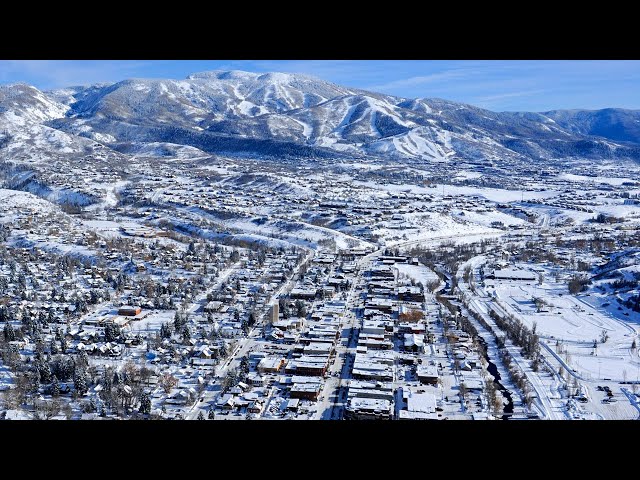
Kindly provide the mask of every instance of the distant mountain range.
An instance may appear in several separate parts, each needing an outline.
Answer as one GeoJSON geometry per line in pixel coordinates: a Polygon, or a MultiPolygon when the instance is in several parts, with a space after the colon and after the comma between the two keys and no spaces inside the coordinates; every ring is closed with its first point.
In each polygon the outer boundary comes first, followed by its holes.
{"type": "Polygon", "coordinates": [[[344,87],[303,75],[276,73],[261,74],[237,71],[213,71],[194,74],[183,80],[153,80],[131,79],[112,84],[101,84],[43,92],[26,84],[0,85],[0,158],[35,162],[62,155],[89,155],[99,149],[102,155],[122,156],[133,155],[156,156],[214,154],[267,157],[352,158],[371,156],[388,159],[449,162],[457,159],[498,162],[502,160],[527,162],[566,159],[640,159],[640,111],[618,109],[588,110],[558,110],[540,113],[522,112],[494,112],[469,105],[438,99],[408,99],[344,87]]]}

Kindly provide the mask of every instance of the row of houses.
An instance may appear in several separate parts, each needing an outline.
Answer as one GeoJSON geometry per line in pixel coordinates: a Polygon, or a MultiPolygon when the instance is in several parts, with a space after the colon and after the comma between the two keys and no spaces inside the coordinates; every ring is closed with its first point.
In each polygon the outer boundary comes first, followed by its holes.
{"type": "MultiPolygon", "coordinates": [[[[425,299],[422,287],[399,282],[393,263],[410,263],[412,258],[387,255],[369,269],[364,314],[358,334],[358,343],[352,368],[345,417],[355,419],[394,419],[394,382],[401,380],[396,378],[397,365],[422,363],[417,365],[416,373],[420,382],[428,388],[438,385],[439,376],[437,366],[429,364],[426,355],[426,324],[423,303],[425,299]],[[398,350],[394,347],[397,338],[398,350]]],[[[402,418],[433,418],[435,414],[435,398],[415,392],[409,409],[400,414],[402,418]]]]}

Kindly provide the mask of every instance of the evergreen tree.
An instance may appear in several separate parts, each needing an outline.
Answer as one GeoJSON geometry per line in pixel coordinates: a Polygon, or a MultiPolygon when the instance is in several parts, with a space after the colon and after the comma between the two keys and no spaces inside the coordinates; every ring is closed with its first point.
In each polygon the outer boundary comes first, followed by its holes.
{"type": "Polygon", "coordinates": [[[202,410],[200,410],[198,416],[197,415],[197,420],[205,420],[205,418],[202,412],[202,410]]]}
{"type": "Polygon", "coordinates": [[[243,356],[240,362],[240,371],[246,374],[247,373],[249,372],[249,360],[247,356],[243,356]]]}
{"type": "Polygon", "coordinates": [[[210,409],[208,413],[208,419],[210,420],[214,420],[215,418],[215,414],[213,409],[210,409]]]}
{"type": "Polygon", "coordinates": [[[112,389],[112,376],[110,370],[107,370],[104,374],[100,383],[103,385],[104,389],[105,392],[110,393],[112,389]]]}
{"type": "Polygon", "coordinates": [[[83,395],[87,393],[88,389],[86,380],[84,372],[78,372],[74,377],[74,386],[75,390],[79,395],[83,395]]]}
{"type": "Polygon", "coordinates": [[[5,323],[3,331],[5,340],[8,342],[13,341],[15,341],[16,337],[15,332],[12,325],[8,323],[5,323]]]}
{"type": "Polygon", "coordinates": [[[37,393],[39,389],[40,384],[40,380],[41,380],[39,371],[36,368],[31,375],[30,378],[30,392],[33,393],[37,393]]]}
{"type": "Polygon", "coordinates": [[[114,323],[106,323],[104,333],[105,337],[105,341],[110,342],[115,342],[120,337],[121,331],[119,326],[114,323]]]}
{"type": "Polygon", "coordinates": [[[76,360],[76,367],[85,370],[89,367],[89,359],[87,353],[84,351],[82,351],[77,355],[76,360]]]}
{"type": "Polygon", "coordinates": [[[100,299],[98,291],[94,290],[96,289],[91,289],[90,294],[90,298],[89,302],[94,305],[98,303],[100,299]]]}
{"type": "Polygon", "coordinates": [[[182,336],[182,340],[185,344],[189,342],[191,338],[191,334],[189,329],[186,325],[183,329],[182,336]]]}
{"type": "Polygon", "coordinates": [[[56,376],[54,374],[51,380],[51,394],[54,398],[59,396],[60,394],[60,387],[59,382],[56,376]]]}
{"type": "Polygon", "coordinates": [[[296,305],[296,315],[299,317],[305,318],[307,314],[307,312],[305,304],[300,300],[296,300],[295,307],[296,305]]]}
{"type": "Polygon", "coordinates": [[[161,338],[170,338],[171,336],[171,327],[166,323],[162,323],[161,326],[160,330],[160,334],[161,338]]]}
{"type": "Polygon", "coordinates": [[[177,311],[174,317],[174,329],[176,332],[180,332],[182,327],[186,322],[182,315],[178,312],[177,311]]]}
{"type": "Polygon", "coordinates": [[[42,360],[38,366],[39,374],[40,372],[41,381],[44,383],[49,383],[51,378],[51,369],[49,363],[46,361],[42,360]]]}
{"type": "Polygon", "coordinates": [[[140,401],[140,405],[139,412],[147,415],[151,413],[151,406],[152,406],[150,397],[149,396],[145,391],[141,396],[140,401]]]}
{"type": "Polygon", "coordinates": [[[36,361],[37,360],[43,360],[44,350],[44,346],[43,342],[40,340],[36,343],[34,352],[36,361]]]}

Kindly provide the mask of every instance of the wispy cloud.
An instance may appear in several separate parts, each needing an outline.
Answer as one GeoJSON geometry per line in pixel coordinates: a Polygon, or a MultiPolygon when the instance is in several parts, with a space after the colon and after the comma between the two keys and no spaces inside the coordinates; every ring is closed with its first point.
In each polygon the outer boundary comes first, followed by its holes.
{"type": "Polygon", "coordinates": [[[381,84],[373,85],[364,88],[371,90],[384,92],[402,89],[420,87],[418,86],[427,85],[449,80],[465,78],[473,74],[473,72],[465,69],[457,69],[427,75],[415,76],[409,78],[396,80],[381,84]]]}
{"type": "Polygon", "coordinates": [[[545,90],[541,89],[532,90],[509,92],[479,97],[475,98],[471,103],[484,108],[493,108],[500,107],[505,101],[516,98],[530,97],[545,93],[545,90]]]}
{"type": "Polygon", "coordinates": [[[36,84],[45,89],[104,82],[113,82],[121,80],[136,73],[146,66],[148,62],[126,60],[118,61],[77,61],[55,60],[7,60],[0,62],[0,81],[11,81],[17,78],[28,83],[36,84]]]}

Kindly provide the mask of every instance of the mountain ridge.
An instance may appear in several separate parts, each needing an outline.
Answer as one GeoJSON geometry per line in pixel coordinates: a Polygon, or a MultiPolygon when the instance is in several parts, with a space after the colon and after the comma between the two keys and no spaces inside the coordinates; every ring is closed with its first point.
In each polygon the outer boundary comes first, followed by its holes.
{"type": "MultiPolygon", "coordinates": [[[[522,162],[609,158],[640,160],[640,111],[613,108],[598,110],[554,110],[546,112],[495,112],[470,105],[437,98],[405,98],[341,86],[303,74],[214,70],[194,73],[182,80],[160,79],[127,79],[113,83],[78,86],[44,92],[26,84],[0,85],[0,128],[10,131],[27,126],[38,136],[52,129],[69,138],[64,141],[83,144],[69,149],[76,151],[88,148],[83,138],[113,149],[124,143],[182,144],[212,154],[216,153],[267,156],[371,156],[393,160],[436,161],[522,162]]],[[[25,141],[24,131],[19,138],[25,141]]]]}

